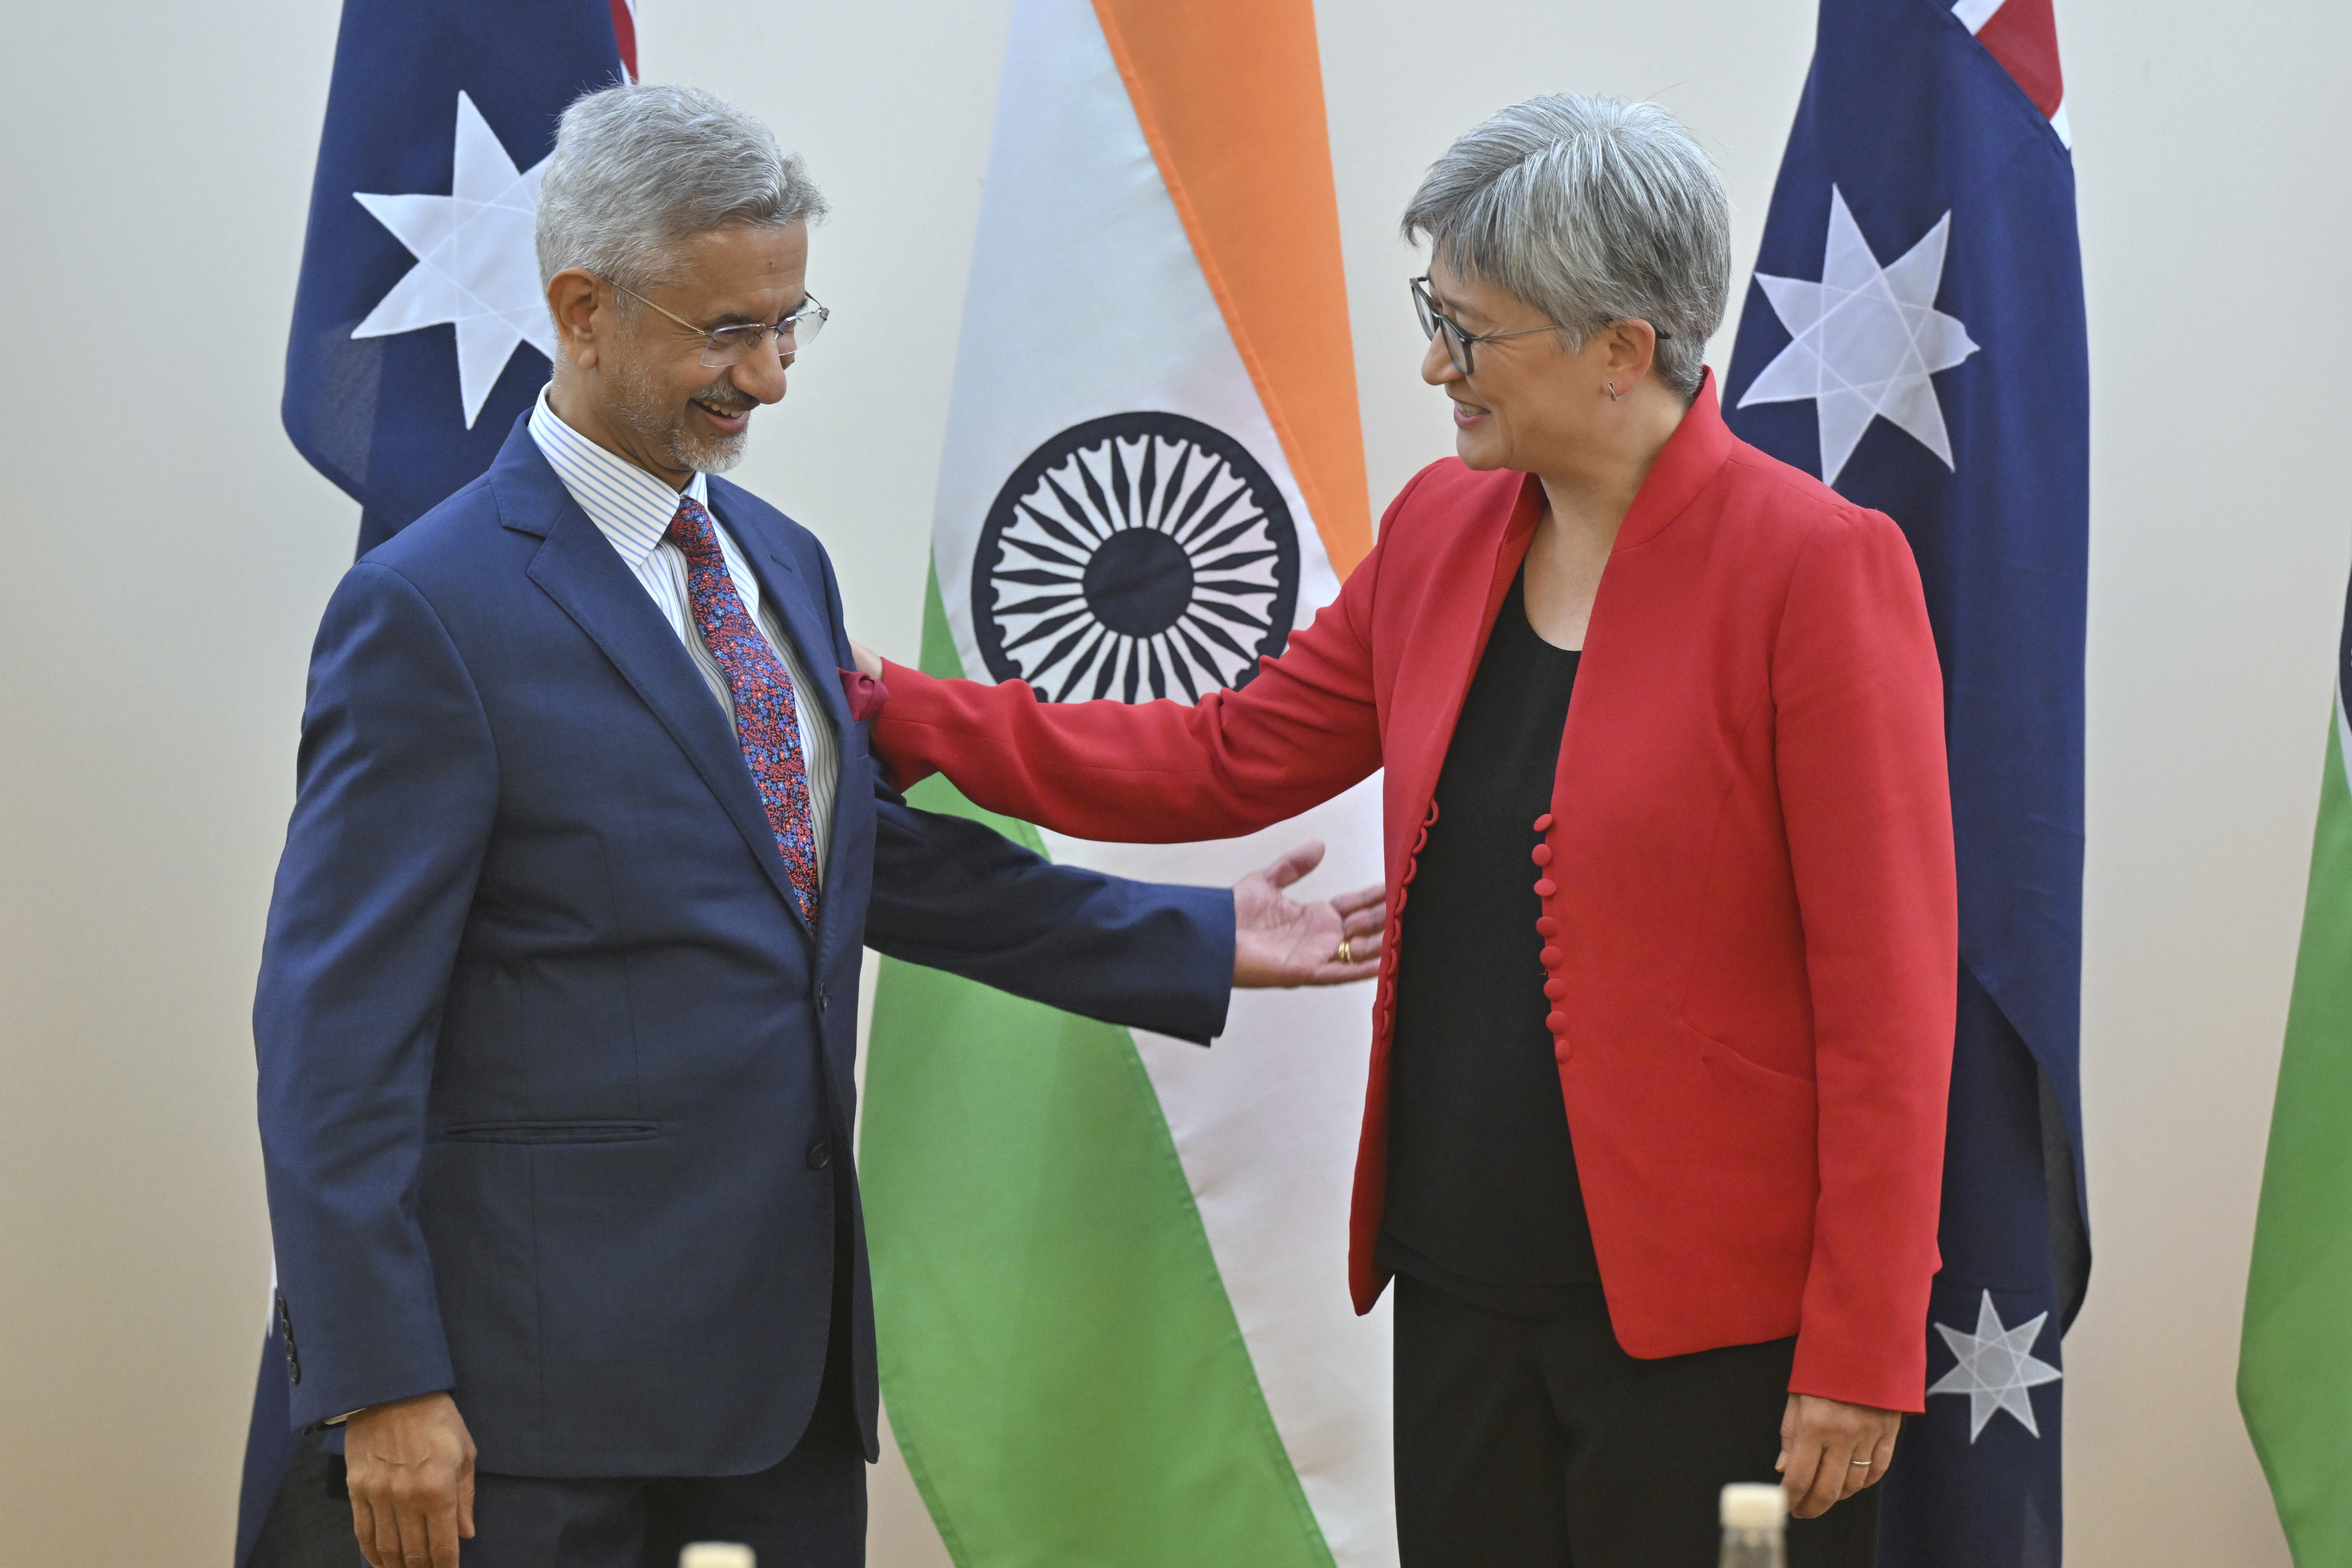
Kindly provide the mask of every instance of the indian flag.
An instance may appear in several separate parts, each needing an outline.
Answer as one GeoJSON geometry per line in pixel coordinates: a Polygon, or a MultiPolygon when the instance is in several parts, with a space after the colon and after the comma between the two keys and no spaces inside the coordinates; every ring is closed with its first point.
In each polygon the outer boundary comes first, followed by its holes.
{"type": "MultiPolygon", "coordinates": [[[[906,1460],[957,1563],[1219,1567],[1393,1563],[1386,1315],[1356,1319],[1346,1294],[1346,1220],[1370,1042],[1369,988],[1241,994],[1213,1049],[1078,1019],[936,973],[886,963],[876,999],[862,1144],[886,1403],[906,1460]]],[[[938,503],[921,667],[937,675],[1026,680],[1046,700],[1192,700],[1245,681],[1328,602],[1370,544],[1366,484],[1311,0],[1017,0],[967,297],[938,503]]],[[[1229,883],[1311,836],[1330,847],[1314,887],[1357,887],[1380,878],[1377,781],[1251,839],[1169,847],[1084,843],[996,818],[996,826],[1055,859],[1151,879],[1229,883]]],[[[917,791],[918,805],[980,815],[936,778],[917,791]]]]}
{"type": "Polygon", "coordinates": [[[2258,1215],[2239,1371],[2239,1401],[2298,1564],[2352,1563],[2352,720],[2347,720],[2347,688],[2352,678],[2352,602],[2347,604],[2302,933],[2258,1215]]]}

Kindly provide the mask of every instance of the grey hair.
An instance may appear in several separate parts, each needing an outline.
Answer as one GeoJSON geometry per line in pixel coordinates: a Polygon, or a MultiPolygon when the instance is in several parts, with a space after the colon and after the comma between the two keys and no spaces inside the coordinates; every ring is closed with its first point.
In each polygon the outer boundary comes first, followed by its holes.
{"type": "Polygon", "coordinates": [[[581,95],[564,110],[540,191],[534,242],[543,287],[559,271],[577,268],[637,291],[662,284],[678,240],[736,223],[774,227],[822,218],[828,207],[796,155],[784,154],[764,124],[716,95],[693,88],[666,84],[623,83],[581,95]]]}
{"type": "Polygon", "coordinates": [[[1614,321],[1644,320],[1661,333],[1654,365],[1661,379],[1688,400],[1699,390],[1706,345],[1727,307],[1730,262],[1728,201],[1718,173],[1685,127],[1660,107],[1601,96],[1545,95],[1507,108],[1459,138],[1426,173],[1401,222],[1408,242],[1428,238],[1446,267],[1489,281],[1545,312],[1575,348],[1614,321]]]}

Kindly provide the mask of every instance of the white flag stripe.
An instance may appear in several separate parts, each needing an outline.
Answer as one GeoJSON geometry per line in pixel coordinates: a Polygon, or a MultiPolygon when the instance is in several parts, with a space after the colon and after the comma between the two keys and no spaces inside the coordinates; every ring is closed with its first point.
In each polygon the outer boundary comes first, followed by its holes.
{"type": "MultiPolygon", "coordinates": [[[[966,304],[938,499],[934,559],[944,607],[967,674],[992,679],[983,636],[1014,671],[1050,696],[1176,697],[1230,683],[1252,664],[1288,591],[1294,629],[1336,595],[1339,584],[1277,437],[1171,200],[1092,8],[1085,0],[1021,0],[1015,13],[966,304]],[[1139,605],[1168,580],[1139,570],[1100,593],[1116,551],[1190,564],[1183,603],[1118,626],[1118,592],[1139,605]],[[1105,429],[1067,448],[1047,445],[1087,423],[1137,413],[1199,426],[1201,440],[1105,429]],[[1018,472],[1024,478],[977,563],[990,513],[1018,472]]],[[[1227,1032],[1213,1048],[1138,1037],[1272,1416],[1337,1562],[1346,1568],[1386,1568],[1396,1562],[1391,1476],[1387,1312],[1357,1319],[1346,1295],[1347,1219],[1370,1042],[1370,987],[1236,997],[1227,1032]]],[[[1123,847],[1045,836],[1055,859],[1163,881],[1231,882],[1309,837],[1325,840],[1330,857],[1311,885],[1328,893],[1381,879],[1377,779],[1297,820],[1244,840],[1187,846],[1123,847]]]]}

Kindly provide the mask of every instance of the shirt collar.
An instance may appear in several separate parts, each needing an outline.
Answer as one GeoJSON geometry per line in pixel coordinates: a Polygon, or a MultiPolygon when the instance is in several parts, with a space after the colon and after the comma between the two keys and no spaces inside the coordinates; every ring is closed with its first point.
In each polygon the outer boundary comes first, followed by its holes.
{"type": "Polygon", "coordinates": [[[554,412],[549,400],[550,388],[544,388],[530,410],[528,431],[572,497],[632,568],[643,564],[661,543],[683,496],[709,508],[707,477],[697,471],[683,492],[579,433],[554,412]]]}

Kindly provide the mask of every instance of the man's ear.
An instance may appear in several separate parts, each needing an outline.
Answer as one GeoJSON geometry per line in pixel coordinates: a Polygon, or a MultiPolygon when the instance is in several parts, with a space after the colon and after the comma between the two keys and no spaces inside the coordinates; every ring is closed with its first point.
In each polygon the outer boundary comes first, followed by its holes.
{"type": "Polygon", "coordinates": [[[598,330],[610,324],[604,288],[593,275],[581,268],[568,268],[555,274],[547,284],[547,300],[562,351],[577,368],[589,369],[597,363],[600,342],[598,330]]]}

